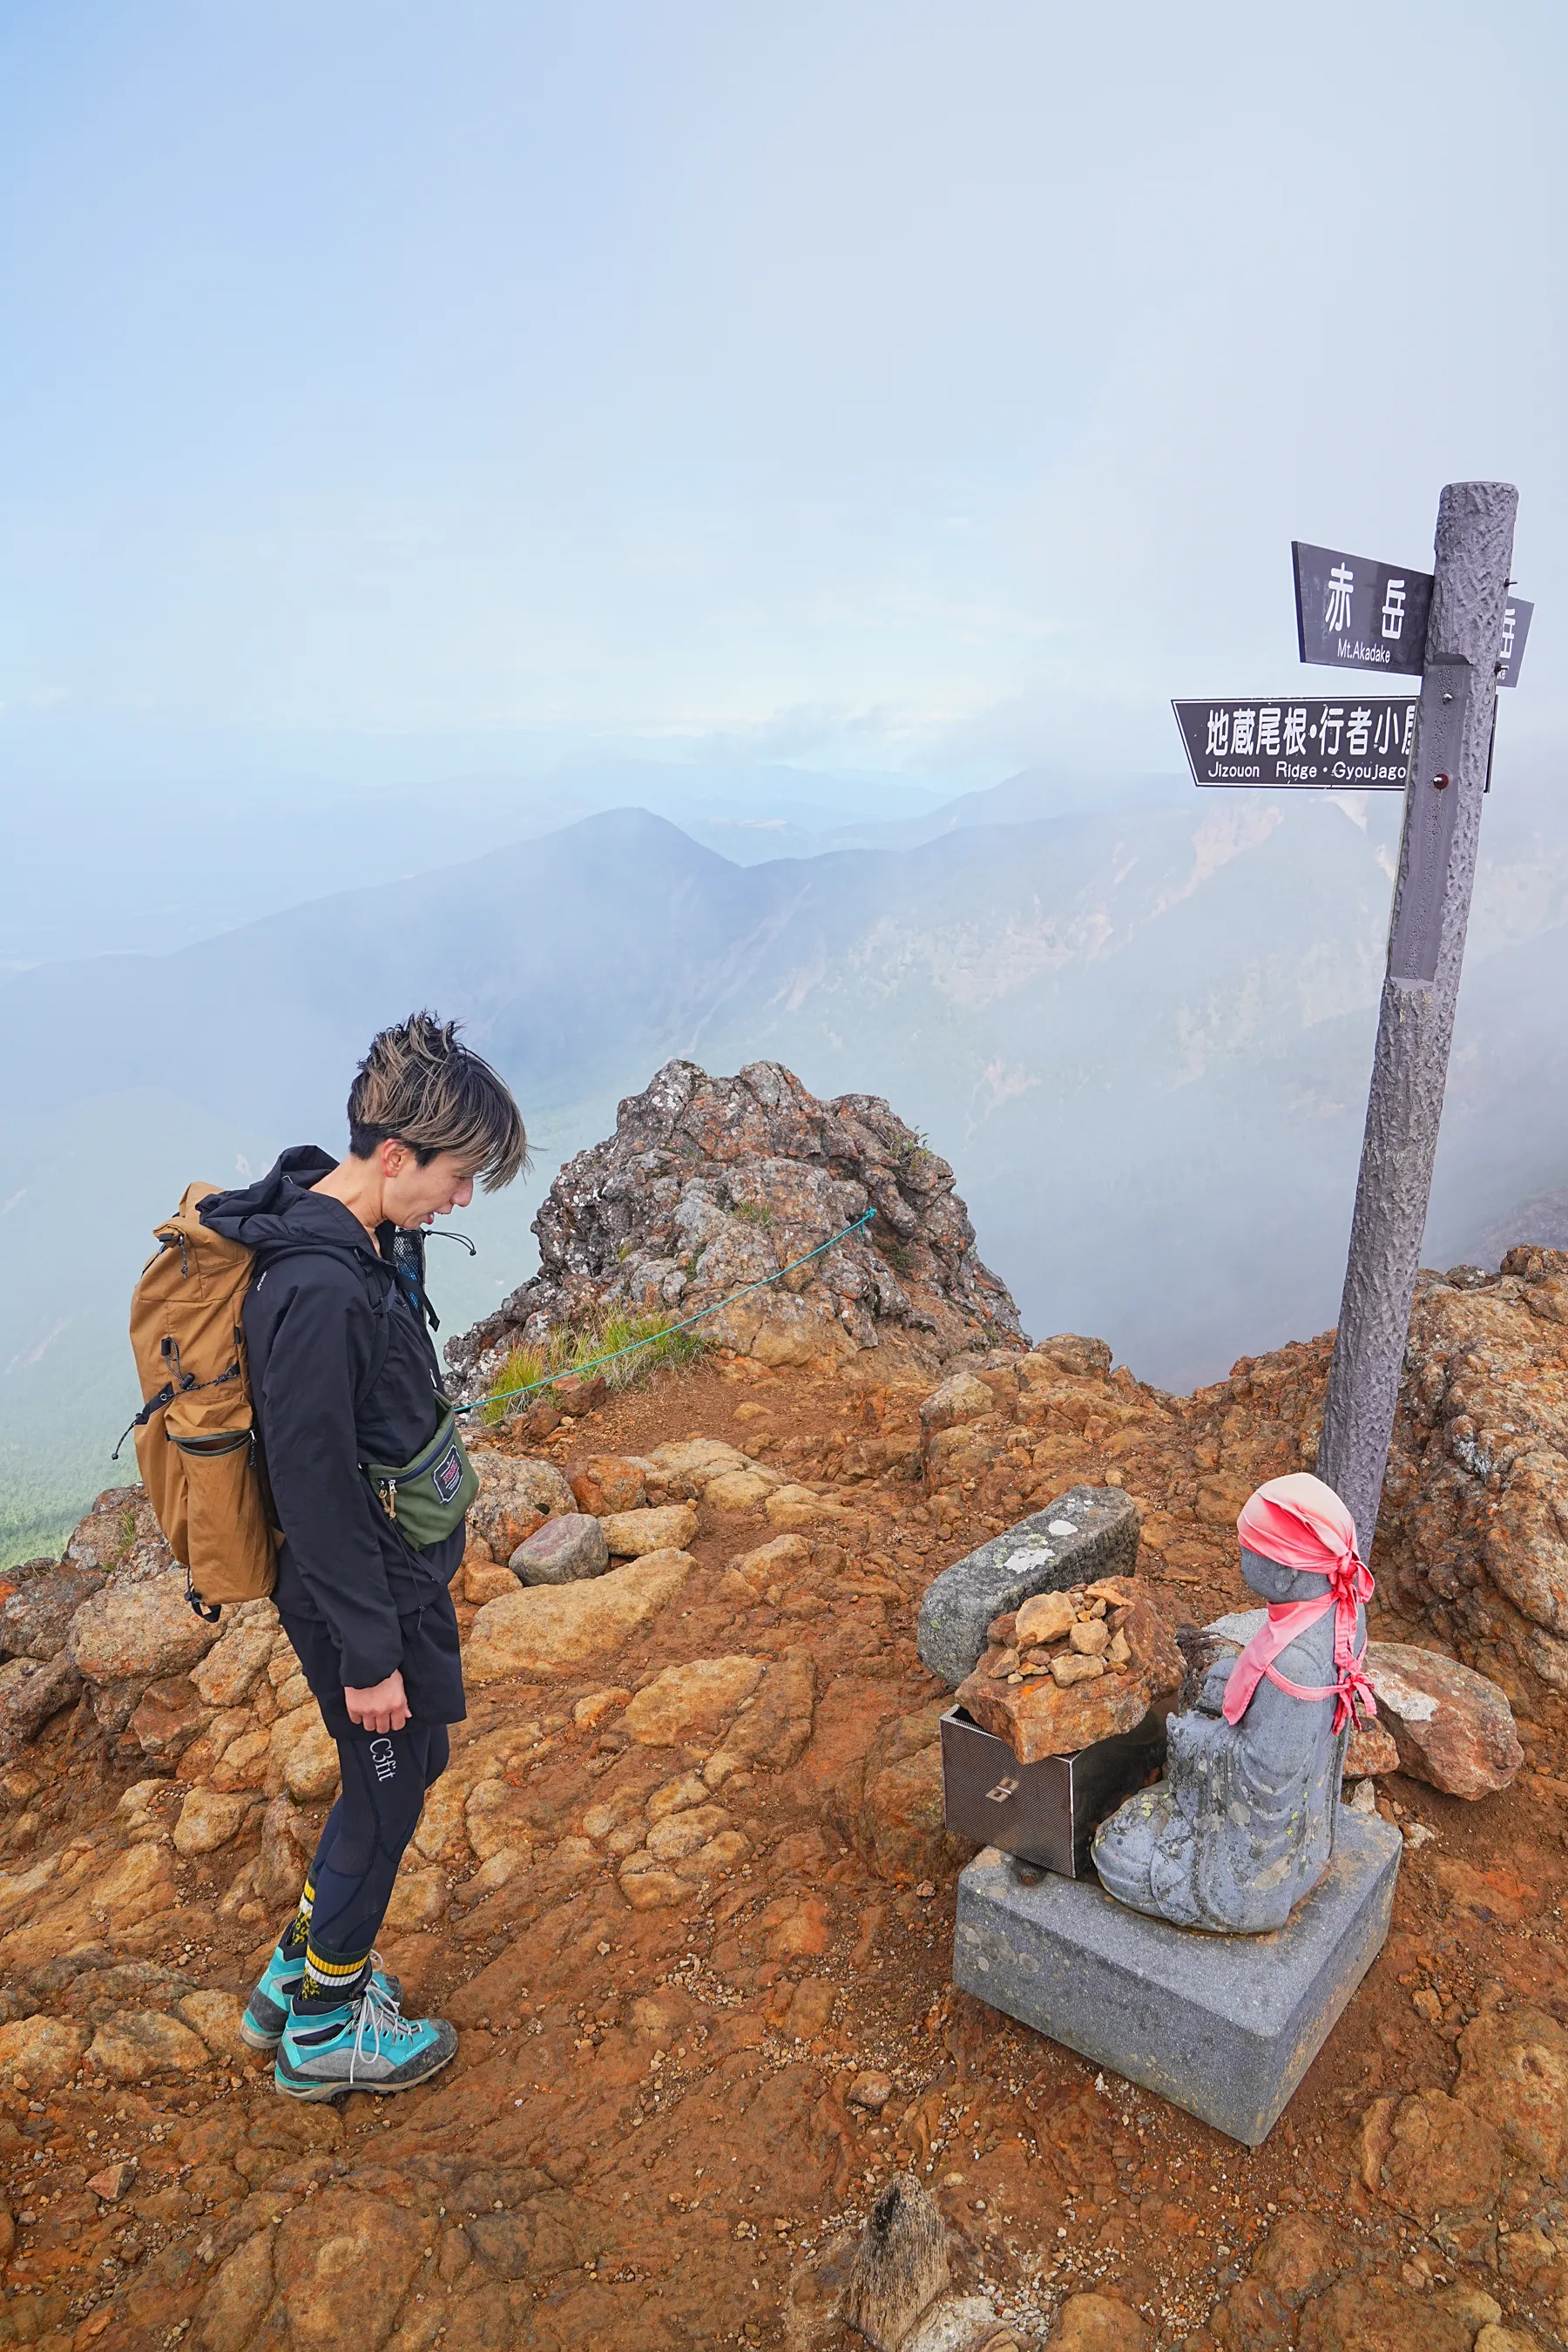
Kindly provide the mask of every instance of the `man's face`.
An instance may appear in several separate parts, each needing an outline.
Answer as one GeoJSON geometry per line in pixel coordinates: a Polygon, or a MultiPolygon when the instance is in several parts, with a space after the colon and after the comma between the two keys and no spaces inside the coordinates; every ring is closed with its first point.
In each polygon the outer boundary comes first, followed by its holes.
{"type": "Polygon", "coordinates": [[[383,1144],[384,1183],[383,1203],[386,1214],[402,1229],[428,1224],[436,1217],[469,1205],[474,1192],[474,1171],[455,1152],[443,1152],[422,1167],[411,1149],[392,1139],[383,1144]]]}

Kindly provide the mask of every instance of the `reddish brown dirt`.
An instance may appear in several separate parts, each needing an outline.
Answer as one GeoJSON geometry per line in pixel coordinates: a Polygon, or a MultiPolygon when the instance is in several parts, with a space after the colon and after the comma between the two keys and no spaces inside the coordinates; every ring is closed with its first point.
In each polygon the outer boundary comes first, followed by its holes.
{"type": "MultiPolygon", "coordinates": [[[[1145,2314],[1162,2347],[1447,2345],[1448,2289],[1471,2286],[1547,2346],[1562,2342],[1568,2269],[1553,2245],[1563,2185],[1512,2172],[1491,2226],[1463,2253],[1363,2184],[1359,2130],[1373,2096],[1452,2086],[1458,2033],[1480,2009],[1525,2002],[1565,2021],[1562,1722],[1525,1725],[1531,1770],[1506,1794],[1468,1806],[1398,1778],[1381,1784],[1390,1816],[1437,1832],[1405,1859],[1390,1942],[1265,2147],[1251,2153],[952,1990],[948,1977],[958,1849],[915,1793],[900,1815],[879,1772],[928,1730],[942,1695],[914,1654],[917,1600],[936,1569],[1079,1478],[1124,1483],[1145,1511],[1144,1573],[1168,1616],[1200,1620],[1245,1601],[1229,1521],[1253,1482],[1310,1458],[1325,1358],[1318,1343],[1283,1352],[1194,1400],[1160,1397],[1122,1375],[1078,1384],[1025,1431],[1003,1424],[928,1484],[919,1473],[919,1394],[711,1360],[621,1397],[540,1448],[563,1463],[694,1434],[724,1438],[798,1477],[837,1486],[851,1519],[817,1534],[811,1572],[750,1607],[724,1584],[730,1559],[773,1535],[761,1513],[702,1513],[695,1572],[672,1607],[595,1674],[476,1693],[468,1736],[537,1718],[536,1753],[511,1773],[542,1836],[571,1829],[596,1794],[700,1766],[703,1750],[637,1750],[610,1727],[574,1727],[575,1699],[700,1655],[808,1656],[818,1684],[811,1745],[733,1808],[752,1846],[744,1868],[680,1909],[631,1912],[608,1872],[552,1887],[548,1861],[487,1937],[468,1914],[390,1948],[416,2004],[461,2024],[461,2054],[448,2075],[405,2099],[299,2108],[277,2096],[258,2060],[140,2087],[0,2094],[0,2164],[17,2232],[0,2306],[0,2341],[147,2352],[155,2347],[527,2345],[546,2352],[782,2341],[788,2281],[900,2165],[928,2179],[956,2236],[959,2267],[1011,2311],[1048,2315],[1072,2291],[1102,2285],[1145,2314]],[[1271,2287],[1289,2216],[1315,2217],[1338,2300],[1271,2287]],[[856,2071],[884,2070],[895,2089],[879,2117],[847,2102],[856,2071]],[[137,2168],[112,2203],[88,2179],[122,2156],[137,2168]]],[[[106,1820],[146,1759],[97,1744],[85,1711],[49,1726],[7,1805],[36,1823],[8,1870],[106,1820]]],[[[254,1843],[180,1867],[179,1930],[131,1931],[114,1957],[171,1960],[198,1984],[245,1991],[266,1942],[215,1906],[254,1843]]]]}

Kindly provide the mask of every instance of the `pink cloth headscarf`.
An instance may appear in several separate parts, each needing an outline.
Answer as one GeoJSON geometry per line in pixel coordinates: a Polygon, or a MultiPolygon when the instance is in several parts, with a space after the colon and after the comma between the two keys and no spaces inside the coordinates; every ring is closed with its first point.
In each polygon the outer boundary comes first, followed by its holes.
{"type": "Polygon", "coordinates": [[[1234,1725],[1241,1719],[1261,1679],[1266,1677],[1289,1695],[1307,1701],[1335,1697],[1334,1732],[1360,1711],[1375,1716],[1375,1699],[1364,1669],[1365,1643],[1356,1649],[1357,1607],[1371,1599],[1374,1582],[1357,1551],[1353,1520],[1341,1499],[1323,1483],[1309,1474],[1293,1474],[1267,1483],[1250,1497],[1238,1517],[1237,1531],[1242,1546],[1283,1567],[1328,1578],[1328,1591],[1320,1598],[1268,1604],[1268,1622],[1245,1647],[1230,1672],[1224,1704],[1225,1718],[1234,1725]],[[1325,1686],[1298,1686],[1277,1671],[1274,1661],[1289,1643],[1331,1609],[1334,1612],[1334,1683],[1325,1686]]]}

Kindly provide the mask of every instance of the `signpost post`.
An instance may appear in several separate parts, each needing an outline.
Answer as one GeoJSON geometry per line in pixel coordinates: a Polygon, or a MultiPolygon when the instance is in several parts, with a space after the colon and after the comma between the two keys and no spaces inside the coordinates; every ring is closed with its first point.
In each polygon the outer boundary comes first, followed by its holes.
{"type": "Polygon", "coordinates": [[[1405,789],[1406,807],[1343,1295],[1331,1367],[1318,1472],[1351,1508],[1363,1553],[1370,1552],[1393,1428],[1440,1121],[1499,688],[1516,684],[1533,608],[1508,595],[1517,491],[1506,483],[1450,484],[1440,496],[1432,575],[1299,542],[1294,545],[1299,647],[1303,663],[1422,675],[1419,697],[1254,698],[1247,701],[1178,702],[1174,707],[1195,782],[1205,785],[1322,790],[1405,789]]]}
{"type": "Polygon", "coordinates": [[[1403,837],[1345,1281],[1331,1363],[1318,1471],[1351,1509],[1364,1553],[1370,1553],[1394,1423],[1440,1121],[1487,779],[1518,495],[1511,485],[1479,482],[1450,485],[1441,494],[1436,540],[1436,560],[1403,837]]]}

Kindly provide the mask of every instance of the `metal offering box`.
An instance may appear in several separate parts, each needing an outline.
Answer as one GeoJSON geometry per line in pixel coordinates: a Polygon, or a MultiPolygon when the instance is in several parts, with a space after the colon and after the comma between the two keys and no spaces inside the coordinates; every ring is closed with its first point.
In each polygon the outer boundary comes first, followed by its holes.
{"type": "Polygon", "coordinates": [[[1005,1740],[980,1728],[962,1706],[953,1706],[940,1720],[947,1831],[1073,1879],[1088,1873],[1089,1842],[1097,1826],[1150,1779],[1164,1759],[1165,1716],[1152,1710],[1133,1730],[1091,1744],[1074,1753],[1020,1764],[1005,1740]]]}

